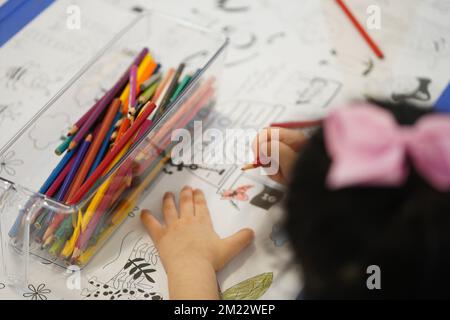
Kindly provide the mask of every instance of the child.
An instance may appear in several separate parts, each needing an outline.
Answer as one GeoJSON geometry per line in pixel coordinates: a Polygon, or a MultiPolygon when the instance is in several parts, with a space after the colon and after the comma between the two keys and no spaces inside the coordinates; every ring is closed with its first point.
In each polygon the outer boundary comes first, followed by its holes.
{"type": "MultiPolygon", "coordinates": [[[[302,297],[306,299],[389,298],[450,298],[450,144],[450,116],[431,115],[426,111],[409,106],[384,105],[384,109],[368,104],[357,106],[343,108],[333,112],[324,123],[324,129],[319,130],[307,141],[301,132],[279,129],[280,170],[274,179],[288,185],[286,204],[286,226],[295,255],[302,268],[304,283],[302,297]],[[378,290],[368,289],[369,266],[375,266],[379,272],[378,290]],[[297,152],[301,155],[295,160],[297,152]]],[[[172,194],[166,194],[163,201],[164,227],[145,209],[141,218],[158,249],[169,279],[170,299],[219,299],[215,273],[252,241],[253,231],[245,229],[222,241],[214,231],[202,191],[185,187],[181,192],[178,210],[172,194]]],[[[269,141],[259,141],[261,146],[269,141]]]]}

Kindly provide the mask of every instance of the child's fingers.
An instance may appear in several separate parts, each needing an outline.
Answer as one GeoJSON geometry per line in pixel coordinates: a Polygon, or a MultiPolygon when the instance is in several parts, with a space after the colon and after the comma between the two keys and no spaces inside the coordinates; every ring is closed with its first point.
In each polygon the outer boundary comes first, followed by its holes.
{"type": "Polygon", "coordinates": [[[265,164],[270,162],[270,168],[265,170],[277,169],[277,172],[270,177],[278,182],[285,183],[287,179],[288,181],[292,170],[298,155],[291,147],[285,144],[280,142],[278,145],[278,154],[272,150],[272,143],[262,143],[260,150],[260,155],[261,161],[265,164]]]}
{"type": "Polygon", "coordinates": [[[194,192],[194,200],[195,212],[195,216],[204,219],[209,223],[211,224],[211,221],[209,212],[204,194],[201,190],[197,189],[194,192]]]}
{"type": "Polygon", "coordinates": [[[192,188],[186,186],[181,190],[180,195],[179,205],[180,211],[180,218],[190,217],[194,216],[194,205],[193,192],[192,188]]]}
{"type": "Polygon", "coordinates": [[[165,223],[168,226],[172,224],[178,220],[178,215],[176,206],[173,194],[169,192],[166,192],[163,198],[163,212],[165,223]]]}
{"type": "Polygon", "coordinates": [[[157,219],[153,216],[149,210],[145,209],[141,211],[141,221],[149,233],[153,241],[156,242],[161,238],[163,232],[163,228],[157,219]]]}
{"type": "Polygon", "coordinates": [[[271,141],[276,138],[275,130],[279,131],[278,132],[278,141],[287,145],[296,151],[300,150],[307,140],[306,136],[299,130],[290,129],[282,128],[264,128],[258,135],[253,142],[252,148],[256,156],[258,149],[257,144],[261,145],[263,143],[267,143],[271,141]]]}
{"type": "Polygon", "coordinates": [[[228,263],[234,257],[238,254],[253,241],[254,237],[254,231],[250,229],[246,228],[247,229],[242,229],[231,236],[223,239],[224,264],[228,263]]]}

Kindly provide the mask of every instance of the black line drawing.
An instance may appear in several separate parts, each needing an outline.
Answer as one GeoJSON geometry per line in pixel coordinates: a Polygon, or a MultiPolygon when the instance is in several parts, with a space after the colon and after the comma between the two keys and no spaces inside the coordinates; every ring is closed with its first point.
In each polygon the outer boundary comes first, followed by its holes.
{"type": "Polygon", "coordinates": [[[124,269],[125,270],[129,270],[129,275],[133,277],[133,279],[138,279],[142,274],[150,283],[155,283],[155,280],[151,277],[151,273],[155,272],[156,270],[157,269],[149,268],[151,264],[146,262],[144,258],[136,258],[132,259],[129,259],[127,263],[125,264],[124,269]]]}
{"type": "Polygon", "coordinates": [[[247,6],[232,6],[229,4],[230,0],[217,0],[217,8],[226,12],[234,13],[238,13],[245,12],[249,11],[251,9],[247,6]]]}
{"type": "Polygon", "coordinates": [[[161,294],[153,290],[156,281],[154,275],[157,271],[159,256],[157,251],[154,245],[147,242],[141,237],[136,242],[127,260],[118,273],[106,282],[102,282],[95,276],[88,280],[90,288],[84,288],[81,294],[86,299],[134,300],[139,299],[160,300],[163,298],[161,294]]]}
{"type": "Polygon", "coordinates": [[[310,108],[314,110],[324,110],[335,98],[338,95],[342,88],[342,83],[339,81],[327,78],[319,77],[314,77],[310,78],[304,76],[300,73],[293,73],[288,76],[277,92],[276,97],[280,102],[286,105],[297,106],[304,108],[310,108]]]}
{"type": "Polygon", "coordinates": [[[15,91],[24,90],[25,92],[29,90],[35,90],[42,91],[45,95],[49,95],[50,91],[49,87],[53,82],[57,82],[61,80],[59,77],[54,79],[50,78],[50,76],[42,70],[40,65],[36,62],[32,61],[28,61],[21,65],[17,66],[12,66],[6,69],[4,75],[5,81],[5,85],[6,89],[15,91]]]}
{"type": "Polygon", "coordinates": [[[219,20],[218,19],[211,16],[211,15],[204,12],[196,8],[192,8],[191,11],[192,14],[197,20],[198,18],[197,23],[198,23],[205,26],[206,27],[210,28],[219,22],[219,20]]]}
{"type": "Polygon", "coordinates": [[[47,295],[51,293],[51,289],[45,288],[46,285],[44,283],[40,283],[37,288],[32,284],[28,285],[29,292],[27,292],[23,293],[23,297],[28,298],[31,300],[47,300],[47,295]]]}
{"type": "Polygon", "coordinates": [[[281,223],[277,223],[273,225],[271,235],[270,233],[270,238],[276,247],[280,247],[284,245],[288,240],[288,236],[286,231],[281,223]]]}
{"type": "Polygon", "coordinates": [[[373,71],[374,67],[374,63],[373,59],[369,58],[369,60],[365,62],[365,64],[367,67],[367,69],[363,71],[363,75],[366,76],[367,76],[373,71]]]}
{"type": "Polygon", "coordinates": [[[0,283],[0,290],[4,289],[6,286],[4,283],[0,283]]]}
{"type": "Polygon", "coordinates": [[[182,60],[186,65],[191,65],[191,64],[195,65],[197,61],[197,60],[201,60],[205,59],[208,55],[209,52],[206,50],[202,50],[200,51],[199,51],[189,55],[182,60]]]}
{"type": "Polygon", "coordinates": [[[0,103],[0,125],[7,121],[14,121],[19,118],[21,114],[20,110],[22,106],[22,102],[15,102],[17,103],[12,103],[4,104],[0,103]]]}
{"type": "Polygon", "coordinates": [[[135,6],[131,8],[132,11],[138,13],[140,13],[144,11],[144,8],[140,6],[135,6]]]}
{"type": "Polygon", "coordinates": [[[140,208],[136,206],[137,207],[135,207],[128,213],[128,217],[133,218],[137,215],[135,214],[140,211],[140,208]]]}
{"type": "Polygon", "coordinates": [[[229,56],[225,65],[227,67],[237,66],[252,60],[259,56],[259,51],[257,48],[258,42],[258,38],[256,34],[252,31],[247,28],[243,27],[238,27],[234,25],[226,25],[222,27],[222,31],[230,38],[230,46],[233,50],[231,51],[229,56]]]}
{"type": "Polygon", "coordinates": [[[231,38],[232,38],[232,44],[235,49],[244,50],[251,48],[255,45],[257,41],[257,37],[254,33],[248,32],[242,36],[242,30],[239,29],[234,26],[229,25],[222,27],[222,31],[231,38]]]}
{"type": "Polygon", "coordinates": [[[123,248],[124,243],[127,237],[135,232],[136,231],[129,231],[124,237],[121,242],[117,256],[112,260],[103,266],[102,269],[104,269],[111,264],[118,260],[121,255],[123,248]]]}
{"type": "Polygon", "coordinates": [[[432,81],[432,80],[428,78],[418,77],[417,80],[418,80],[418,84],[417,88],[410,92],[406,93],[392,93],[392,99],[397,102],[400,102],[410,100],[423,101],[421,102],[428,101],[431,99],[431,95],[429,91],[429,87],[432,81]]]}
{"type": "Polygon", "coordinates": [[[273,44],[277,39],[282,38],[286,36],[286,33],[282,31],[278,32],[277,32],[271,35],[267,38],[267,43],[269,44],[273,44]]]}
{"type": "Polygon", "coordinates": [[[10,176],[15,176],[16,174],[16,167],[19,167],[24,164],[24,161],[20,159],[16,158],[16,156],[15,151],[11,150],[0,156],[0,176],[4,173],[10,176]]]}
{"type": "Polygon", "coordinates": [[[253,60],[259,56],[259,53],[257,52],[255,52],[243,58],[238,60],[236,60],[229,62],[225,63],[225,66],[228,67],[232,67],[243,64],[252,60],[253,60]]]}
{"type": "Polygon", "coordinates": [[[178,164],[174,164],[173,159],[170,159],[166,166],[163,168],[163,172],[167,174],[171,175],[175,172],[169,168],[171,167],[174,168],[179,172],[184,170],[182,169],[188,169],[193,171],[200,170],[204,170],[216,173],[220,176],[221,175],[225,172],[225,169],[219,169],[211,167],[201,165],[197,164],[183,164],[185,163],[181,162],[178,164]]]}

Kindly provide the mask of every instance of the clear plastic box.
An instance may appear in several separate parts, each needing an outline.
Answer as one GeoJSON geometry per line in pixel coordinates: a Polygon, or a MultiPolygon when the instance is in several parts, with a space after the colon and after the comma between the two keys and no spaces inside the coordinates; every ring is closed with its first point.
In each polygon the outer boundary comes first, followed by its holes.
{"type": "Polygon", "coordinates": [[[178,19],[154,12],[146,12],[141,14],[117,35],[54,97],[34,116],[0,152],[0,156],[10,154],[22,159],[23,165],[17,168],[14,178],[0,177],[0,222],[2,263],[9,285],[26,286],[31,261],[35,259],[50,259],[60,266],[75,264],[84,267],[143,197],[150,193],[149,187],[169,158],[172,142],[170,138],[172,130],[179,128],[192,128],[193,121],[207,117],[216,97],[219,77],[228,41],[223,35],[211,32],[178,19]],[[129,150],[113,168],[95,184],[79,203],[69,206],[51,199],[37,191],[61,158],[55,155],[52,151],[60,141],[54,132],[67,132],[68,124],[73,123],[91,107],[101,88],[110,88],[132,61],[135,53],[148,46],[153,57],[166,68],[175,66],[185,61],[187,72],[196,74],[189,85],[165,112],[129,150]],[[107,221],[106,226],[75,261],[61,257],[61,252],[43,250],[40,243],[35,240],[36,218],[44,209],[54,213],[67,215],[67,219],[71,218],[75,226],[90,204],[93,198],[109,180],[119,182],[120,189],[113,193],[109,204],[101,215],[107,221]],[[60,121],[66,118],[70,121],[60,121]]]}

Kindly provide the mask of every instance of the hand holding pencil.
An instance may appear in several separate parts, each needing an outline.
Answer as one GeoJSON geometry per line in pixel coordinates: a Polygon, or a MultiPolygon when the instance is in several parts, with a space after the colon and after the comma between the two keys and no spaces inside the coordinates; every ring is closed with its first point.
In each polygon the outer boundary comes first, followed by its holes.
{"type": "Polygon", "coordinates": [[[290,174],[296,159],[297,159],[298,153],[307,141],[306,136],[300,131],[291,129],[270,127],[262,130],[255,139],[252,147],[257,161],[253,164],[243,167],[243,171],[255,168],[262,167],[261,163],[268,163],[275,162],[279,164],[279,170],[275,175],[271,175],[270,178],[280,183],[285,184],[289,181],[290,174]],[[271,159],[271,147],[274,143],[278,143],[279,149],[279,159],[271,159]],[[272,140],[272,130],[279,130],[278,137],[278,141],[272,140]]]}

